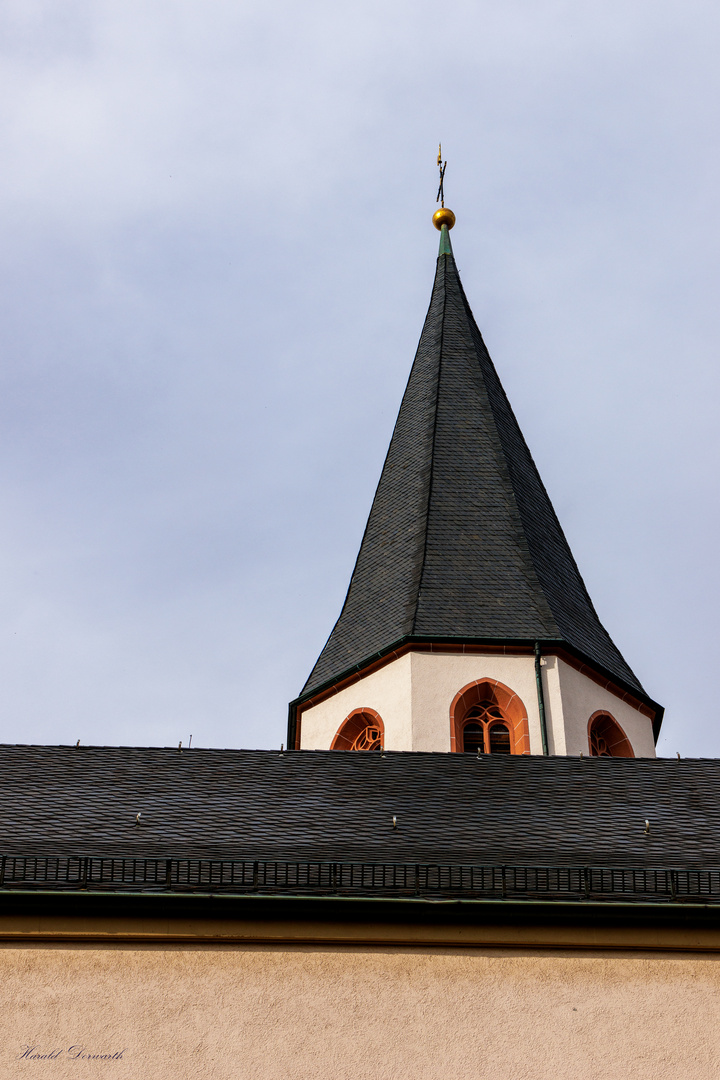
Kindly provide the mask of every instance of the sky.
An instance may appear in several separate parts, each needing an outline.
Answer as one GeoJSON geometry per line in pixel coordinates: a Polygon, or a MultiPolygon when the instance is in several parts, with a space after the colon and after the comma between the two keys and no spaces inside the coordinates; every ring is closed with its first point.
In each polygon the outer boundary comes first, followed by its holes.
{"type": "Polygon", "coordinates": [[[2,0],[0,27],[0,742],[123,744],[276,747],[285,739],[288,701],[298,694],[339,612],[429,301],[438,242],[434,227],[437,141],[447,157],[446,202],[458,216],[452,242],[464,287],[601,618],[650,695],[667,707],[659,753],[720,757],[719,502],[720,70],[718,5],[694,0],[616,0],[580,5],[563,0],[292,2],[288,0],[2,0]]]}

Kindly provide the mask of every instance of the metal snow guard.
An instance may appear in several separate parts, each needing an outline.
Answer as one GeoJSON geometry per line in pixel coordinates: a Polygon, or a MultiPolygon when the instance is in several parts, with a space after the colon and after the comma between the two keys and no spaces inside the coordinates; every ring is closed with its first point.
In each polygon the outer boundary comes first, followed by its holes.
{"type": "Polygon", "coordinates": [[[110,856],[5,856],[0,857],[0,892],[33,890],[191,894],[281,895],[490,900],[538,900],[720,903],[720,869],[693,869],[573,866],[462,865],[433,863],[382,863],[248,859],[157,858],[110,856]]]}

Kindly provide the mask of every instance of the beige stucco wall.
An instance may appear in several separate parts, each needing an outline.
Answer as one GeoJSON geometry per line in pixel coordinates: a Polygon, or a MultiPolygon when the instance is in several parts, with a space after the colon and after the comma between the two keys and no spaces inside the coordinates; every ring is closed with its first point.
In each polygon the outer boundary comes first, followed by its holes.
{"type": "Polygon", "coordinates": [[[667,953],[560,952],[525,949],[264,945],[253,946],[48,944],[25,945],[0,945],[0,1077],[54,1080],[116,1076],[134,1080],[311,1080],[717,1080],[720,1068],[720,960],[713,954],[667,953]],[[72,1053],[123,1055],[118,1060],[68,1059],[68,1047],[84,1048],[72,1053]],[[39,1054],[63,1051],[54,1061],[20,1057],[27,1045],[39,1054]]]}
{"type": "MultiPolygon", "coordinates": [[[[370,707],[380,714],[385,726],[385,748],[391,750],[450,752],[450,708],[455,695],[467,684],[483,678],[501,681],[522,700],[528,717],[531,753],[542,753],[534,658],[530,656],[409,652],[302,713],[301,749],[329,749],[340,726],[353,710],[370,707]]],[[[627,703],[555,656],[546,656],[541,660],[550,754],[571,755],[588,754],[587,724],[591,715],[600,709],[610,712],[625,731],[637,757],[655,757],[651,721],[627,703]]]]}

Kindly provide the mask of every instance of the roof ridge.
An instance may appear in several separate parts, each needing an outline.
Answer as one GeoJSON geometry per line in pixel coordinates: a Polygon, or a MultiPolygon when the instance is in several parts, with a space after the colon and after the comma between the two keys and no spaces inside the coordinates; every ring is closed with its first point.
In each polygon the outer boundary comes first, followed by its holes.
{"type": "MultiPolygon", "coordinates": [[[[434,468],[437,432],[437,424],[441,378],[441,371],[439,371],[435,386],[435,397],[429,473],[428,479],[425,512],[425,526],[423,532],[423,551],[418,576],[418,587],[416,591],[414,609],[410,629],[411,635],[415,632],[421,593],[427,558],[428,538],[428,522],[430,514],[434,480],[434,468]]],[[[441,369],[447,302],[447,260],[455,258],[451,252],[441,252],[437,258],[436,271],[440,269],[440,259],[444,260],[442,265],[443,275],[442,292],[443,290],[442,313],[440,325],[439,353],[441,369]]]]}

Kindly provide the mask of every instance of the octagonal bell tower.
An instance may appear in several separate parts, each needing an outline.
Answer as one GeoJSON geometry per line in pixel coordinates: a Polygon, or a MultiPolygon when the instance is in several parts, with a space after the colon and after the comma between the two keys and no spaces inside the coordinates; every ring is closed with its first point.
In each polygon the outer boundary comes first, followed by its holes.
{"type": "Polygon", "coordinates": [[[464,294],[449,238],[456,217],[445,207],[434,216],[441,238],[431,302],[342,611],[298,699],[291,703],[288,746],[295,749],[387,750],[653,757],[663,709],[649,697],[600,622],[464,294]]]}

